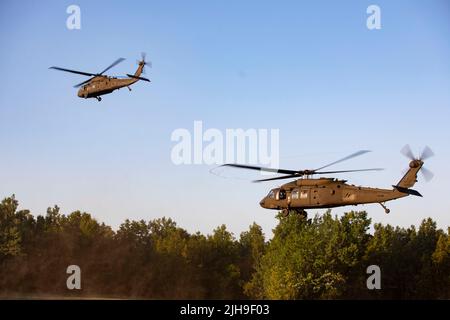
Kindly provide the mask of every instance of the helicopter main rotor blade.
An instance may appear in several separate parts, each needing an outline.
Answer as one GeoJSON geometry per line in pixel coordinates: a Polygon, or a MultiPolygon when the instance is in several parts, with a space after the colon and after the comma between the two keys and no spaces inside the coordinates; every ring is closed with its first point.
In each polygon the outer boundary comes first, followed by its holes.
{"type": "Polygon", "coordinates": [[[406,145],[402,148],[400,152],[406,157],[411,160],[414,160],[415,158],[413,153],[408,143],[407,145],[406,145]]]}
{"type": "Polygon", "coordinates": [[[94,77],[90,78],[89,79],[82,82],[74,86],[74,88],[77,88],[89,82],[93,79],[93,78],[94,77]]]}
{"type": "Polygon", "coordinates": [[[420,156],[420,160],[425,160],[435,155],[434,154],[434,153],[427,145],[422,152],[420,156]]]}
{"type": "Polygon", "coordinates": [[[73,73],[88,76],[95,76],[95,74],[91,73],[84,72],[68,69],[53,66],[48,69],[53,69],[57,70],[62,71],[73,73]]]}
{"type": "Polygon", "coordinates": [[[121,62],[125,60],[124,58],[120,58],[118,59],[111,64],[111,65],[106,68],[101,72],[97,75],[102,75],[103,73],[107,71],[121,62]]]}
{"type": "Polygon", "coordinates": [[[364,169],[348,170],[331,171],[321,172],[314,172],[314,174],[324,174],[341,173],[356,172],[373,171],[381,171],[385,169],[383,168],[372,168],[368,169],[364,169]]]}
{"type": "Polygon", "coordinates": [[[360,150],[350,155],[338,160],[326,165],[316,169],[313,171],[317,171],[333,165],[350,159],[361,155],[367,153],[371,151],[369,150],[360,150]]]}
{"type": "Polygon", "coordinates": [[[290,175],[280,176],[278,177],[262,179],[256,180],[251,181],[255,183],[261,182],[277,180],[286,179],[295,178],[300,176],[297,174],[292,174],[290,175]]]}
{"type": "Polygon", "coordinates": [[[236,164],[225,164],[221,166],[227,166],[245,169],[255,170],[262,171],[277,173],[288,174],[295,175],[301,173],[301,171],[289,170],[286,169],[270,168],[255,166],[246,165],[236,164]]]}
{"type": "MultiPolygon", "coordinates": [[[[315,172],[312,174],[323,174],[342,173],[354,172],[373,171],[378,171],[385,170],[382,168],[369,168],[371,169],[367,169],[347,170],[332,171],[322,172],[315,172]]],[[[252,182],[261,182],[268,181],[285,179],[294,178],[301,176],[301,172],[296,174],[290,174],[288,175],[271,178],[255,180],[252,182]]]]}

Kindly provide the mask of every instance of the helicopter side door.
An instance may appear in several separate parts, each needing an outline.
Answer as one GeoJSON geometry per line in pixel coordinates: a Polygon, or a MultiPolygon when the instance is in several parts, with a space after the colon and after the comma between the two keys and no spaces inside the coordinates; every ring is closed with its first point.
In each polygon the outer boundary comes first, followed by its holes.
{"type": "Polygon", "coordinates": [[[342,187],[338,184],[331,184],[329,185],[315,186],[317,187],[313,188],[312,195],[312,200],[311,204],[314,206],[321,207],[335,206],[340,204],[342,200],[342,187]]]}
{"type": "Polygon", "coordinates": [[[310,188],[300,187],[302,188],[296,188],[292,189],[291,194],[291,207],[296,207],[300,208],[309,206],[311,201],[311,192],[310,188]]]}

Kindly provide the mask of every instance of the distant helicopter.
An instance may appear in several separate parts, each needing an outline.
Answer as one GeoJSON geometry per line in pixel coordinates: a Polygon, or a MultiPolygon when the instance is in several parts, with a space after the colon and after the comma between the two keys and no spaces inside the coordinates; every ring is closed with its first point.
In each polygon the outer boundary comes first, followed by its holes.
{"type": "Polygon", "coordinates": [[[401,180],[391,189],[383,189],[357,186],[346,184],[347,180],[340,180],[332,178],[311,178],[312,175],[366,171],[373,171],[384,170],[379,168],[352,170],[328,171],[319,171],[330,166],[369,152],[367,149],[359,151],[339,160],[313,170],[296,170],[276,169],[238,164],[225,164],[225,166],[285,174],[282,176],[252,181],[259,182],[301,177],[300,178],[270,190],[269,194],[259,202],[262,207],[268,209],[281,210],[283,216],[287,216],[292,211],[306,216],[306,209],[326,208],[373,203],[379,203],[387,213],[391,212],[383,203],[410,195],[423,197],[418,191],[411,189],[417,180],[417,172],[422,169],[422,174],[427,181],[434,177],[432,172],[422,167],[426,159],[434,155],[430,147],[425,147],[420,157],[416,159],[407,144],[401,151],[410,161],[408,170],[401,180]]]}
{"type": "Polygon", "coordinates": [[[72,70],[53,66],[48,69],[53,69],[82,75],[92,77],[87,80],[74,86],[76,88],[81,87],[78,92],[78,97],[83,98],[95,98],[99,101],[102,101],[101,95],[109,94],[115,90],[127,86],[130,92],[131,90],[130,86],[140,80],[150,82],[150,80],[141,76],[144,70],[144,66],[148,64],[145,60],[145,53],[141,53],[142,60],[138,62],[138,67],[134,75],[127,74],[128,78],[122,78],[110,77],[102,74],[126,59],[120,58],[115,61],[109,66],[101,72],[95,74],[91,73],[72,70]]]}

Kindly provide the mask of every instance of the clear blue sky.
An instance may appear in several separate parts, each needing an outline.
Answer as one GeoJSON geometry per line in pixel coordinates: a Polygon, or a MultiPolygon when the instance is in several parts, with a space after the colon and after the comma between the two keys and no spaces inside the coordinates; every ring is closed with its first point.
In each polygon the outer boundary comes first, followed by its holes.
{"type": "MultiPolygon", "coordinates": [[[[46,207],[58,204],[65,214],[77,209],[88,211],[99,220],[116,227],[126,218],[146,220],[168,215],[190,231],[210,232],[224,222],[236,235],[256,220],[268,235],[276,223],[275,212],[260,208],[258,202],[277,182],[256,185],[245,181],[219,178],[209,173],[209,165],[175,166],[170,162],[171,132],[179,127],[192,130],[193,120],[202,120],[205,128],[280,128],[281,166],[296,168],[316,167],[360,149],[371,149],[371,153],[334,168],[385,167],[386,171],[342,176],[357,184],[388,187],[399,180],[408,162],[398,151],[408,142],[417,152],[428,144],[437,154],[425,164],[436,176],[429,184],[420,180],[416,187],[425,198],[411,197],[388,203],[392,213],[387,216],[379,205],[357,207],[367,210],[374,221],[406,226],[419,224],[424,217],[432,216],[441,228],[450,225],[449,174],[450,154],[450,6],[448,1],[425,1],[75,1],[2,1],[0,5],[0,69],[2,73],[0,91],[0,198],[15,194],[22,206],[36,213],[45,213],[46,207]],[[73,85],[86,79],[81,76],[48,70],[53,65],[97,73],[120,56],[128,59],[109,72],[116,75],[134,72],[141,51],[145,51],[154,66],[146,74],[153,82],[136,84],[131,93],[124,89],[104,97],[102,102],[77,98],[73,85]],[[369,31],[366,27],[366,9],[371,3],[381,7],[382,30],[369,31]],[[81,7],[81,30],[68,30],[66,9],[72,3],[81,7]]],[[[353,208],[333,210],[337,214],[353,208]]]]}

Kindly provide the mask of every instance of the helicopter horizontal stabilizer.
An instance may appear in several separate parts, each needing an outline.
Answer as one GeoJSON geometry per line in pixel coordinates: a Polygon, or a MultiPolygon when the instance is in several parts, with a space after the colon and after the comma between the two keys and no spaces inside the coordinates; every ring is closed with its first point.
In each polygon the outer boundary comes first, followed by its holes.
{"type": "Polygon", "coordinates": [[[394,185],[393,186],[394,188],[400,192],[404,193],[421,197],[423,197],[419,192],[413,189],[406,188],[394,185]]]}
{"type": "Polygon", "coordinates": [[[133,75],[129,74],[127,74],[127,76],[133,78],[149,82],[151,82],[150,80],[146,78],[133,75]]]}

